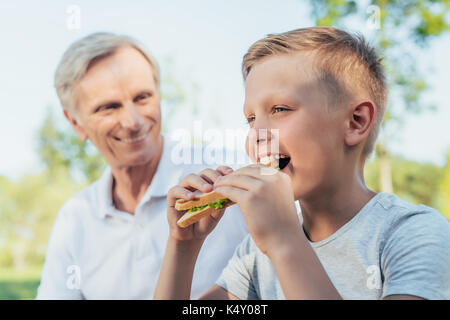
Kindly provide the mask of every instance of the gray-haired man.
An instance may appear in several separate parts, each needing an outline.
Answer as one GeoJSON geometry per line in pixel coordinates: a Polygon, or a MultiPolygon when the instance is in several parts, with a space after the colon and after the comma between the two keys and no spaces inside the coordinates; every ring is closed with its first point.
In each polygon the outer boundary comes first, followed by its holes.
{"type": "MultiPolygon", "coordinates": [[[[137,41],[132,38],[105,33],[96,33],[77,41],[68,48],[58,66],[55,76],[55,86],[66,116],[80,139],[84,141],[90,139],[109,165],[100,179],[68,200],[59,212],[51,233],[37,299],[152,299],[168,236],[168,227],[166,213],[166,196],[170,187],[177,184],[181,178],[189,173],[199,171],[213,183],[218,176],[227,174],[232,169],[220,166],[217,170],[205,169],[200,165],[185,164],[177,167],[171,160],[171,151],[174,143],[161,135],[161,124],[159,74],[156,62],[137,41]]],[[[208,239],[199,256],[200,263],[194,274],[192,296],[197,297],[214,283],[238,244],[248,233],[237,205],[228,210],[217,230],[208,239]]],[[[202,191],[206,192],[212,190],[212,185],[205,185],[202,191]]]]}

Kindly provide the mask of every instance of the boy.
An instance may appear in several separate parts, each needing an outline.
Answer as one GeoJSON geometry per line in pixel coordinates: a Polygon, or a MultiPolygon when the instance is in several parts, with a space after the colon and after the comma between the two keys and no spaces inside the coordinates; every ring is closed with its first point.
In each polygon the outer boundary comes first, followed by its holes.
{"type": "Polygon", "coordinates": [[[206,236],[215,226],[223,213],[203,219],[186,229],[177,228],[176,221],[182,214],[173,208],[177,198],[192,199],[190,190],[197,189],[206,192],[212,189],[238,203],[250,233],[237,249],[216,284],[203,295],[205,299],[450,299],[450,225],[440,213],[426,206],[409,204],[392,194],[372,192],[365,184],[363,174],[364,163],[374,146],[386,103],[386,83],[380,60],[374,50],[364,40],[337,29],[316,27],[297,30],[270,36],[255,42],[244,57],[243,70],[246,90],[244,112],[252,130],[278,132],[277,136],[257,134],[255,141],[258,150],[269,150],[254,154],[252,145],[247,146],[247,152],[255,162],[268,155],[282,156],[290,161],[280,170],[262,174],[262,164],[253,165],[228,173],[223,166],[214,173],[189,176],[169,192],[168,200],[169,240],[155,295],[159,299],[188,299],[196,257],[206,236]],[[270,150],[269,143],[278,138],[279,150],[270,150]],[[298,217],[294,200],[299,200],[302,222],[298,217]]]}

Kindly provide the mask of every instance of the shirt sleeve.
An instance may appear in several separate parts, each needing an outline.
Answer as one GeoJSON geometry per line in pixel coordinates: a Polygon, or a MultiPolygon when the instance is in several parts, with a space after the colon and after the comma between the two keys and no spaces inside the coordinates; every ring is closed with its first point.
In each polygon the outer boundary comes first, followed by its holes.
{"type": "Polygon", "coordinates": [[[252,248],[250,235],[247,236],[236,249],[232,257],[223,271],[216,283],[223,288],[237,297],[242,300],[254,300],[259,299],[252,280],[252,272],[255,266],[255,259],[256,251],[252,248]]]}
{"type": "Polygon", "coordinates": [[[71,248],[71,234],[73,234],[74,221],[70,222],[70,217],[64,214],[64,206],[58,214],[52,229],[49,240],[44,264],[41,276],[41,281],[38,290],[36,299],[41,300],[48,300],[65,299],[77,300],[84,299],[80,289],[81,279],[81,274],[80,267],[75,263],[71,248]]]}
{"type": "Polygon", "coordinates": [[[411,295],[427,299],[450,299],[450,225],[442,214],[428,207],[422,212],[415,213],[401,219],[396,225],[391,235],[386,241],[381,258],[384,277],[383,292],[382,297],[393,295],[411,295]]]}

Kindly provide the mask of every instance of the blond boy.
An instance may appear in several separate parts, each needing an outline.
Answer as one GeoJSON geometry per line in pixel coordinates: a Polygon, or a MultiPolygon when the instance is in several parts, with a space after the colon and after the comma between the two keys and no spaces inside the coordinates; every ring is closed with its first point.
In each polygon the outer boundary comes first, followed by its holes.
{"type": "MultiPolygon", "coordinates": [[[[440,213],[426,206],[409,204],[392,194],[374,192],[365,185],[363,171],[366,159],[373,149],[385,108],[387,91],[383,69],[377,54],[362,38],[337,29],[316,27],[295,30],[277,35],[270,35],[254,43],[244,57],[243,70],[246,91],[244,113],[251,127],[257,131],[278,129],[279,149],[254,154],[252,145],[247,150],[255,163],[270,153],[289,157],[282,170],[262,175],[262,165],[252,165],[224,175],[223,168],[206,178],[202,175],[186,178],[169,192],[168,200],[170,232],[166,253],[155,296],[162,299],[189,298],[189,290],[196,257],[206,236],[216,225],[222,213],[201,221],[187,229],[179,229],[175,223],[180,214],[173,208],[176,198],[188,198],[186,188],[201,189],[206,180],[213,181],[216,192],[238,203],[250,234],[240,245],[215,285],[202,296],[206,299],[450,299],[450,225],[440,213]],[[299,218],[294,203],[299,200],[301,214],[299,218]]],[[[257,150],[264,150],[275,136],[256,138],[257,150]]]]}

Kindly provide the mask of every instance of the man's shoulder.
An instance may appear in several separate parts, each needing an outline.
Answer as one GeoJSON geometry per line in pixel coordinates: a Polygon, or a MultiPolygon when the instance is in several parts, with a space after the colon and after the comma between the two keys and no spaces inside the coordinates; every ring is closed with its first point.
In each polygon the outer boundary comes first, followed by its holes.
{"type": "Polygon", "coordinates": [[[58,218],[69,219],[79,219],[87,215],[91,215],[95,211],[99,209],[100,205],[100,199],[99,201],[101,190],[100,183],[100,179],[82,189],[75,194],[66,201],[61,207],[58,213],[58,218]]]}

